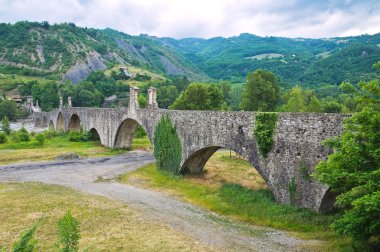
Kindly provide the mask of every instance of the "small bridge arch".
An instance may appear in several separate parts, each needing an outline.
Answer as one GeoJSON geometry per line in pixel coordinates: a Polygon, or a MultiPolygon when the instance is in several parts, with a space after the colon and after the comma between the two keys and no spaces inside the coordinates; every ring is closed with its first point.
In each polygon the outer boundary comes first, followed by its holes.
{"type": "Polygon", "coordinates": [[[47,116],[44,116],[42,122],[42,127],[48,127],[48,120],[47,116]]]}
{"type": "Polygon", "coordinates": [[[99,133],[95,128],[91,128],[89,132],[90,132],[90,136],[91,140],[96,141],[101,141],[101,139],[99,133]]]}
{"type": "Polygon", "coordinates": [[[60,131],[64,131],[65,129],[65,123],[64,118],[62,112],[59,112],[57,117],[56,130],[60,131]]]}
{"type": "Polygon", "coordinates": [[[55,128],[55,126],[53,120],[50,120],[49,125],[49,130],[54,130],[55,128]]]}
{"type": "Polygon", "coordinates": [[[35,123],[35,127],[38,127],[39,128],[43,126],[42,119],[41,118],[37,118],[35,123]]]}
{"type": "Polygon", "coordinates": [[[75,114],[72,114],[69,120],[68,127],[68,131],[80,131],[81,129],[81,121],[78,115],[74,113],[75,114]]]}

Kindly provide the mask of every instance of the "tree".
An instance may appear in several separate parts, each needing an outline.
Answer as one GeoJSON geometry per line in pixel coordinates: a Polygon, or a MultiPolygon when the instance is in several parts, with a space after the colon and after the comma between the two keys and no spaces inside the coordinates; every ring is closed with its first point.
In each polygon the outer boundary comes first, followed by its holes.
{"type": "MultiPolygon", "coordinates": [[[[343,234],[350,235],[355,239],[361,241],[371,241],[380,245],[380,144],[380,89],[379,80],[375,80],[368,82],[360,82],[355,92],[356,94],[355,99],[362,110],[344,121],[344,129],[341,136],[327,141],[325,144],[334,149],[333,153],[329,155],[328,160],[320,162],[317,166],[314,176],[322,182],[330,186],[330,190],[338,194],[337,198],[336,205],[343,213],[341,218],[338,219],[331,225],[338,233],[343,234]]],[[[350,89],[355,88],[351,84],[350,89]]]]}
{"type": "Polygon", "coordinates": [[[3,100],[5,101],[0,102],[0,118],[6,117],[10,120],[12,121],[16,119],[17,115],[17,111],[18,111],[16,103],[12,101],[8,100],[3,100]]]}
{"type": "Polygon", "coordinates": [[[176,125],[173,126],[170,118],[168,114],[161,116],[160,120],[157,125],[154,134],[154,155],[157,161],[157,170],[164,170],[170,172],[175,175],[179,174],[180,169],[181,155],[182,150],[181,143],[176,130],[176,125]]]}
{"type": "Polygon", "coordinates": [[[341,113],[342,111],[342,106],[338,103],[335,101],[330,101],[323,104],[323,112],[328,113],[341,113]]]}
{"type": "Polygon", "coordinates": [[[7,116],[4,116],[2,120],[1,128],[3,132],[4,131],[5,134],[10,135],[11,131],[10,124],[9,120],[7,116]]]}
{"type": "Polygon", "coordinates": [[[60,241],[62,245],[62,252],[73,252],[78,251],[79,248],[78,245],[80,237],[79,227],[79,223],[72,215],[70,211],[69,211],[58,221],[59,235],[60,241]]]}
{"type": "Polygon", "coordinates": [[[284,110],[287,112],[304,112],[306,109],[305,102],[305,98],[306,98],[301,87],[297,86],[296,86],[294,87],[293,87],[289,94],[289,97],[287,102],[285,105],[284,110]]]}
{"type": "Polygon", "coordinates": [[[318,99],[315,95],[312,95],[310,99],[310,101],[307,107],[307,112],[322,112],[322,107],[320,101],[318,99]]]}
{"type": "Polygon", "coordinates": [[[53,82],[48,82],[50,83],[40,83],[33,85],[31,89],[32,95],[34,100],[38,100],[41,108],[44,111],[50,111],[55,108],[59,107],[59,101],[58,88],[57,83],[53,82]]]}
{"type": "Polygon", "coordinates": [[[12,251],[15,252],[30,252],[35,251],[35,248],[37,244],[37,240],[34,239],[35,232],[37,228],[40,221],[40,220],[36,223],[30,228],[21,235],[18,241],[15,242],[12,247],[12,251]]]}
{"type": "Polygon", "coordinates": [[[243,85],[236,84],[232,86],[230,91],[229,92],[229,100],[227,100],[228,105],[230,106],[233,111],[238,111],[240,108],[240,103],[242,99],[243,89],[243,85]]]}
{"type": "Polygon", "coordinates": [[[175,101],[178,96],[178,90],[175,85],[170,85],[168,86],[163,86],[157,90],[157,102],[159,107],[162,108],[167,108],[175,101]]]}
{"type": "Polygon", "coordinates": [[[214,84],[198,83],[191,83],[188,87],[176,100],[169,108],[171,109],[190,110],[215,110],[222,109],[224,102],[222,91],[214,84]]]}
{"type": "Polygon", "coordinates": [[[254,111],[274,111],[279,99],[279,89],[277,81],[275,76],[272,72],[265,70],[259,70],[261,69],[255,71],[248,74],[243,94],[243,99],[241,103],[241,107],[243,110],[254,111]]]}

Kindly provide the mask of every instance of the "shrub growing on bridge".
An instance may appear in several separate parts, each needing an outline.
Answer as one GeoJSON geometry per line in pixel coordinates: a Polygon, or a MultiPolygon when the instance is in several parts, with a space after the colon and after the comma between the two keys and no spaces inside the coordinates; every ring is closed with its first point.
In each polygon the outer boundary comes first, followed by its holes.
{"type": "Polygon", "coordinates": [[[179,172],[182,152],[180,140],[177,134],[176,127],[172,125],[170,118],[167,114],[161,117],[161,118],[155,130],[154,139],[154,154],[157,161],[157,169],[162,170],[168,171],[174,174],[178,174],[179,172]]]}
{"type": "Polygon", "coordinates": [[[275,131],[278,115],[277,113],[265,112],[257,112],[255,118],[255,122],[254,135],[259,148],[260,154],[264,157],[266,157],[268,153],[272,148],[273,142],[273,135],[275,131]]]}

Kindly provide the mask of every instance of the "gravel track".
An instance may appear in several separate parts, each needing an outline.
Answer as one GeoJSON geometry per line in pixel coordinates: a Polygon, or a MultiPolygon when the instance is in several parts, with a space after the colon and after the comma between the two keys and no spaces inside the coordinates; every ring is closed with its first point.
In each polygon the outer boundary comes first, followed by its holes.
{"type": "Polygon", "coordinates": [[[292,237],[282,231],[234,222],[215,214],[161,193],[114,182],[94,182],[100,178],[112,179],[121,174],[135,170],[144,165],[155,161],[151,153],[140,151],[135,151],[112,157],[66,161],[46,162],[17,165],[6,165],[0,166],[0,182],[22,181],[29,181],[66,186],[87,193],[98,195],[125,202],[130,208],[138,211],[145,219],[168,224],[179,232],[184,233],[198,241],[220,251],[300,251],[299,246],[305,243],[305,241],[292,237]]]}

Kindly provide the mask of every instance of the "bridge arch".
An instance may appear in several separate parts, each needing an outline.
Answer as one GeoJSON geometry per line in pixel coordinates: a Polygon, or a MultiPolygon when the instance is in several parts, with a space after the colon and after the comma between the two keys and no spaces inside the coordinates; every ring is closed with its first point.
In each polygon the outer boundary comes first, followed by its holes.
{"type": "Polygon", "coordinates": [[[334,205],[336,200],[336,198],[338,194],[333,192],[329,189],[327,189],[322,198],[321,203],[318,210],[321,212],[330,212],[334,209],[334,205]]]}
{"type": "Polygon", "coordinates": [[[55,128],[53,120],[50,120],[49,125],[49,130],[54,130],[55,128]]]}
{"type": "Polygon", "coordinates": [[[65,125],[64,118],[62,112],[59,112],[57,117],[56,130],[60,131],[64,131],[65,129],[65,125]]]}
{"type": "Polygon", "coordinates": [[[114,148],[129,148],[132,146],[132,142],[135,135],[136,129],[140,126],[145,130],[143,131],[147,132],[145,127],[140,123],[136,120],[131,118],[128,118],[121,122],[121,123],[118,128],[115,138],[114,143],[114,148]]]}
{"type": "Polygon", "coordinates": [[[35,123],[35,127],[42,127],[43,123],[42,125],[42,119],[41,118],[37,118],[35,123]]]}
{"type": "Polygon", "coordinates": [[[97,129],[95,128],[91,128],[89,132],[90,134],[90,139],[93,141],[100,141],[101,143],[101,138],[99,133],[97,129]]]}
{"type": "Polygon", "coordinates": [[[254,153],[251,157],[247,157],[241,150],[231,147],[222,145],[213,145],[209,146],[203,147],[195,151],[190,155],[183,160],[180,170],[180,173],[184,174],[185,173],[202,173],[207,162],[218,150],[223,149],[227,149],[232,151],[236,153],[242,157],[251,164],[252,168],[256,170],[260,175],[271,190],[273,192],[272,186],[267,177],[263,171],[258,161],[257,161],[259,157],[259,153],[254,153]]]}
{"type": "Polygon", "coordinates": [[[68,131],[80,131],[81,129],[81,121],[78,115],[76,114],[72,114],[69,120],[68,129],[68,131]]]}
{"type": "Polygon", "coordinates": [[[42,127],[47,127],[48,125],[48,120],[47,116],[44,116],[42,122],[42,127]]]}

